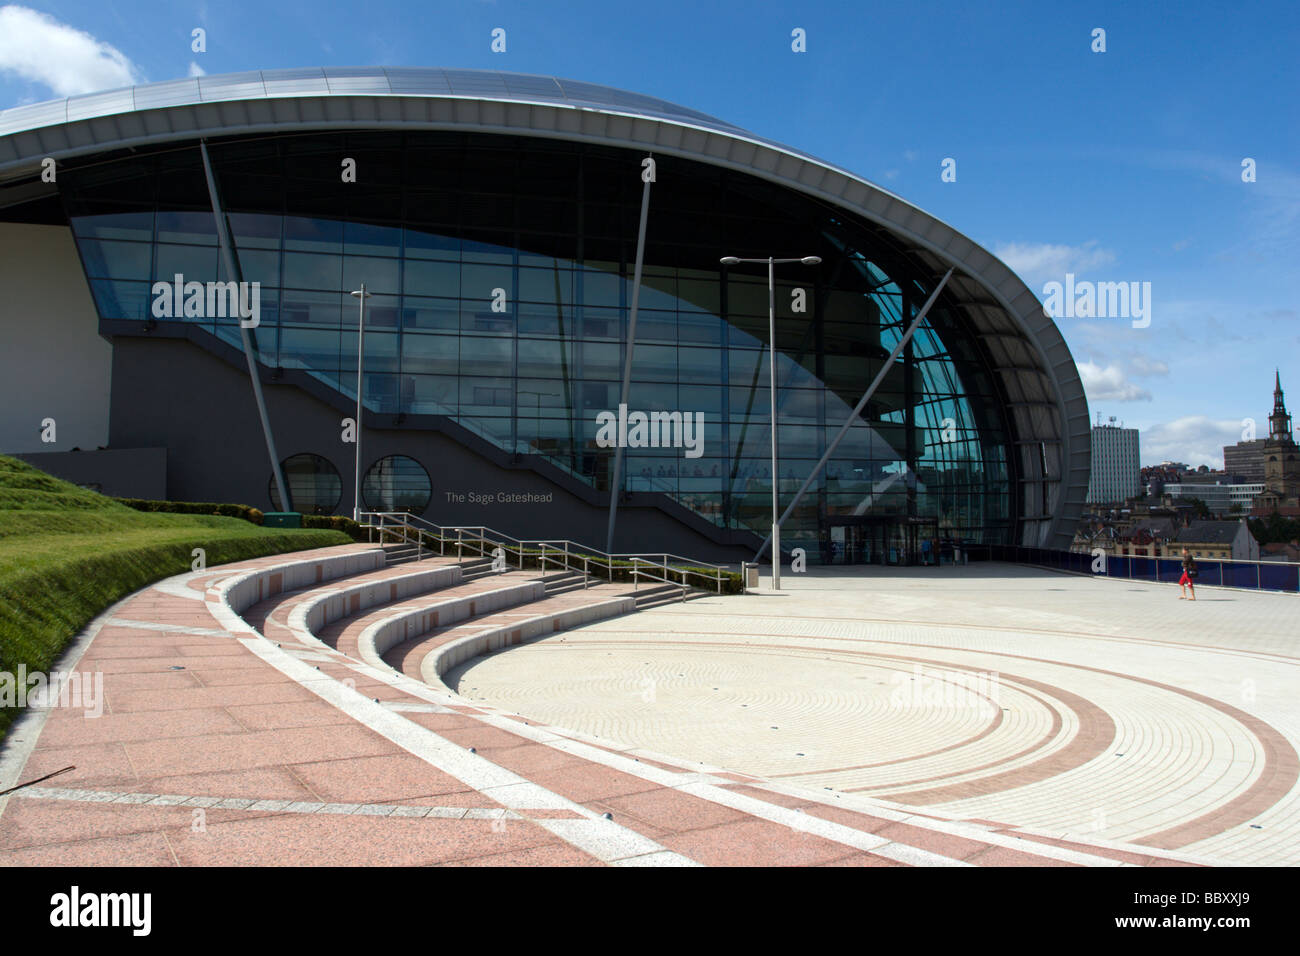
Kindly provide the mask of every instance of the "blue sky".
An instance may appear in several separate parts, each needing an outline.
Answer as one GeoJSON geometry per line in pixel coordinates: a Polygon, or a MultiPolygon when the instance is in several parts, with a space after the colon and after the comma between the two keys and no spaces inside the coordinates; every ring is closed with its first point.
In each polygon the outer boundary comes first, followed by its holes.
{"type": "Polygon", "coordinates": [[[1300,414],[1300,80],[1300,6],[1293,3],[906,3],[653,3],[369,0],[365,3],[285,2],[150,3],[93,1],[0,5],[0,109],[82,91],[205,73],[320,65],[450,66],[551,74],[652,94],[700,110],[845,167],[935,215],[1004,258],[1042,298],[1045,283],[1065,279],[1151,283],[1150,325],[1135,329],[1128,318],[1058,319],[1087,387],[1091,412],[1141,428],[1143,464],[1167,458],[1216,465],[1249,416],[1266,432],[1275,365],[1300,414]],[[191,30],[207,30],[207,52],[191,52],[191,30]],[[506,29],[506,52],[491,52],[491,30],[506,29]],[[941,162],[956,159],[956,182],[941,182],[941,162]],[[807,52],[790,49],[793,29],[806,30],[807,52]],[[1106,52],[1092,52],[1094,28],[1105,29],[1106,52]],[[1241,181],[1245,158],[1256,163],[1256,182],[1241,181]],[[55,32],[49,19],[89,36],[55,32]]]}

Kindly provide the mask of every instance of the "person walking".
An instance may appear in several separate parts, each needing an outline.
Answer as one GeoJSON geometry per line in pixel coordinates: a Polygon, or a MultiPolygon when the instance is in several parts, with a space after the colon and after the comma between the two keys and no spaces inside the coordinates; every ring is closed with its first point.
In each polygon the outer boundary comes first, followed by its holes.
{"type": "Polygon", "coordinates": [[[1194,580],[1198,575],[1196,564],[1188,549],[1184,548],[1182,552],[1183,556],[1183,572],[1179,582],[1182,593],[1179,599],[1187,599],[1187,593],[1190,589],[1191,595],[1190,600],[1195,601],[1194,580]]]}

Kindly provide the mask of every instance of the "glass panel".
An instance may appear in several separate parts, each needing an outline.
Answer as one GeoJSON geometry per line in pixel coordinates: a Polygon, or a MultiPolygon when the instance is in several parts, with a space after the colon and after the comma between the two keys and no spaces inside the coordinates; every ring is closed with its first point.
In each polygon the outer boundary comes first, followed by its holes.
{"type": "Polygon", "coordinates": [[[345,252],[351,255],[383,256],[394,257],[401,255],[403,230],[399,227],[372,225],[347,221],[344,225],[344,240],[345,252]]]}
{"type": "Polygon", "coordinates": [[[80,245],[87,273],[90,277],[144,280],[151,278],[151,266],[152,246],[147,243],[83,240],[80,245]]]}
{"type": "Polygon", "coordinates": [[[160,210],[157,215],[157,237],[160,242],[171,242],[216,245],[217,239],[215,221],[210,211],[183,212],[160,210]]]}
{"type": "Polygon", "coordinates": [[[459,370],[459,338],[454,335],[416,334],[406,333],[402,341],[403,359],[402,370],[407,373],[455,376],[459,370]]]}
{"type": "Polygon", "coordinates": [[[342,253],[342,222],[286,216],[284,222],[285,248],[290,250],[332,253],[342,253]]]}
{"type": "Polygon", "coordinates": [[[461,241],[459,237],[430,233],[406,228],[404,232],[405,244],[405,257],[410,258],[428,258],[458,261],[460,256],[461,241]]]}
{"type": "Polygon", "coordinates": [[[364,281],[368,293],[397,293],[400,289],[398,260],[366,256],[348,255],[343,257],[343,274],[342,287],[346,291],[358,290],[364,281]]]}
{"type": "Polygon", "coordinates": [[[362,481],[362,498],[368,511],[403,511],[421,515],[428,505],[432,491],[429,476],[421,464],[412,458],[398,455],[380,459],[367,470],[362,481]]]}
{"type": "Polygon", "coordinates": [[[409,295],[453,297],[460,295],[460,267],[456,262],[430,261],[409,259],[404,263],[403,278],[403,291],[409,295]]]}
{"type": "Polygon", "coordinates": [[[343,265],[343,257],[333,255],[317,255],[287,251],[284,255],[283,270],[283,283],[286,288],[327,291],[337,291],[343,289],[342,269],[343,265]]]}
{"type": "Polygon", "coordinates": [[[317,293],[285,289],[282,294],[281,318],[283,323],[291,325],[325,325],[337,327],[341,324],[341,293],[317,293]]]}
{"type": "MultiPolygon", "coordinates": [[[[280,334],[279,361],[280,366],[338,371],[339,365],[340,335],[339,330],[320,330],[283,327],[280,334]]],[[[355,367],[355,355],[352,362],[355,367]]]]}
{"type": "Polygon", "coordinates": [[[155,278],[168,282],[174,282],[176,273],[182,275],[185,281],[196,281],[205,282],[218,279],[218,264],[219,250],[215,247],[209,247],[165,244],[159,243],[156,248],[157,254],[157,264],[155,270],[155,278]]]}
{"type": "Polygon", "coordinates": [[[438,299],[403,296],[402,301],[402,323],[404,328],[458,330],[460,325],[460,307],[458,299],[438,299]]]}
{"type": "Polygon", "coordinates": [[[153,225],[154,215],[152,210],[145,211],[133,211],[74,217],[71,222],[75,234],[80,238],[128,239],[148,241],[153,240],[153,225]]]}
{"type": "MultiPolygon", "coordinates": [[[[298,454],[284,460],[281,465],[283,475],[294,510],[304,514],[329,515],[336,511],[342,497],[342,482],[338,471],[330,461],[316,454],[298,454]]],[[[275,511],[283,511],[274,475],[268,479],[268,495],[275,511]]]]}
{"type": "Polygon", "coordinates": [[[256,281],[267,287],[278,287],[280,283],[280,252],[276,250],[241,249],[239,253],[239,262],[244,280],[250,282],[256,281]]]}
{"type": "Polygon", "coordinates": [[[275,215],[237,212],[227,213],[232,234],[235,240],[235,245],[242,256],[246,250],[255,248],[278,250],[281,244],[282,217],[275,215]]]}
{"type": "Polygon", "coordinates": [[[151,318],[151,307],[153,300],[150,283],[106,280],[94,280],[90,282],[93,299],[101,317],[108,318],[145,320],[151,318]]]}
{"type": "Polygon", "coordinates": [[[463,375],[494,375],[511,374],[513,369],[513,339],[472,336],[462,336],[460,342],[460,370],[463,375]]]}

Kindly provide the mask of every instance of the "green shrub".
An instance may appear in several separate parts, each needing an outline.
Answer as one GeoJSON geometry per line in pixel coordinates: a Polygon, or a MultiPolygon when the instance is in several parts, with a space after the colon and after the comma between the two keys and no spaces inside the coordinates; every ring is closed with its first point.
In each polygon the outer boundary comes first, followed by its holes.
{"type": "Polygon", "coordinates": [[[124,498],[116,498],[115,500],[131,508],[144,512],[155,513],[200,514],[239,518],[260,526],[263,521],[263,511],[246,505],[229,503],[180,502],[161,500],[124,498]]]}
{"type": "Polygon", "coordinates": [[[303,514],[302,519],[302,527],[307,528],[318,528],[339,531],[349,535],[353,541],[361,542],[367,540],[367,529],[349,517],[343,516],[331,516],[309,515],[303,514]]]}

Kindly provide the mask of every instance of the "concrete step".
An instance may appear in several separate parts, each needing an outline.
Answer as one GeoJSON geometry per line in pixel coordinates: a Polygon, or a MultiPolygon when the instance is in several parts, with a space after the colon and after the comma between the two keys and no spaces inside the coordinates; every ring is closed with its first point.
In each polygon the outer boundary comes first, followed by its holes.
{"type": "MultiPolygon", "coordinates": [[[[637,610],[648,608],[670,603],[681,603],[683,596],[682,588],[678,585],[666,584],[662,584],[655,586],[643,586],[633,591],[625,592],[630,596],[634,597],[637,610]]],[[[689,600],[692,593],[691,589],[687,589],[686,596],[689,600]]]]}
{"type": "Polygon", "coordinates": [[[561,594],[570,591],[583,589],[586,582],[586,576],[577,571],[560,571],[543,578],[547,595],[561,594]]]}

